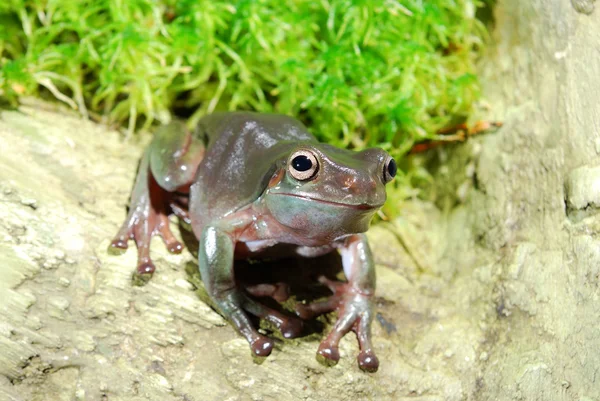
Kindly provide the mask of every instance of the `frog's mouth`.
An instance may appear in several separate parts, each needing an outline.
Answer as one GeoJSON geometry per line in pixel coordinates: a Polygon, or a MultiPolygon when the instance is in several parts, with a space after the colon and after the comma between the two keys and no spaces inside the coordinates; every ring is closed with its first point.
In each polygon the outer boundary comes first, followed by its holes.
{"type": "Polygon", "coordinates": [[[351,204],[338,202],[316,198],[294,194],[286,193],[274,193],[274,195],[280,195],[294,197],[302,199],[308,201],[312,201],[321,203],[335,206],[367,211],[381,208],[383,205],[383,203],[374,205],[366,203],[358,204],[351,204]]]}

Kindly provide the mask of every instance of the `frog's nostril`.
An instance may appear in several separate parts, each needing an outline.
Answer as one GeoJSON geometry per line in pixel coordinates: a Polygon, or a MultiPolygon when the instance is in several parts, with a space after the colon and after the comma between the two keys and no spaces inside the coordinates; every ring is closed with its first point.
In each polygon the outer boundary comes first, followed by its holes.
{"type": "Polygon", "coordinates": [[[357,181],[356,177],[352,175],[347,175],[343,180],[343,188],[352,193],[356,192],[357,185],[357,181]]]}
{"type": "Polygon", "coordinates": [[[345,177],[342,183],[342,187],[351,194],[357,194],[361,193],[370,192],[377,188],[377,182],[372,178],[360,179],[352,175],[350,175],[345,177]]]}

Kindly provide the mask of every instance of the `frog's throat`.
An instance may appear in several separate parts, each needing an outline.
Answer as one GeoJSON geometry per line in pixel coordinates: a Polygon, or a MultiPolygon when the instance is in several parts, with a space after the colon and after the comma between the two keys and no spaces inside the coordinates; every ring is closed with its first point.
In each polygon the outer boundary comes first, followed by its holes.
{"type": "Polygon", "coordinates": [[[354,209],[359,210],[369,210],[378,209],[382,207],[384,203],[374,205],[366,203],[358,204],[351,204],[332,201],[294,194],[286,193],[272,193],[272,195],[278,195],[294,197],[302,199],[308,201],[312,201],[325,204],[354,209]]]}

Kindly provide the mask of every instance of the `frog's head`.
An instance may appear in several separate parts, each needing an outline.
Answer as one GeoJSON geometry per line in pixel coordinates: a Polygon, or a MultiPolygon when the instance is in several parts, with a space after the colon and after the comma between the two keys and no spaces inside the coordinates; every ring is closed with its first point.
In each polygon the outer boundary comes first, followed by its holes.
{"type": "Polygon", "coordinates": [[[348,234],[365,232],[368,228],[371,218],[384,203],[386,199],[385,185],[395,177],[397,167],[394,159],[382,149],[373,148],[358,152],[337,148],[331,145],[310,143],[297,146],[282,159],[264,194],[265,203],[273,217],[281,223],[308,238],[330,240],[348,234]]]}

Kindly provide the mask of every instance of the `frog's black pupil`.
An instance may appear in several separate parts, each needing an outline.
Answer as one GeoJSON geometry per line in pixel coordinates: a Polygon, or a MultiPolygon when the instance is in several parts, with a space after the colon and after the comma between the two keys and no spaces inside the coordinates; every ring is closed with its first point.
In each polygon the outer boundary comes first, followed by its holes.
{"type": "Polygon", "coordinates": [[[388,165],[388,172],[389,174],[392,178],[395,177],[395,176],[397,172],[397,167],[396,163],[394,159],[391,159],[388,165]]]}
{"type": "Polygon", "coordinates": [[[304,155],[299,155],[292,159],[292,167],[296,170],[302,172],[307,171],[311,169],[313,165],[312,161],[306,156],[304,155]]]}

